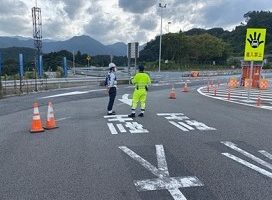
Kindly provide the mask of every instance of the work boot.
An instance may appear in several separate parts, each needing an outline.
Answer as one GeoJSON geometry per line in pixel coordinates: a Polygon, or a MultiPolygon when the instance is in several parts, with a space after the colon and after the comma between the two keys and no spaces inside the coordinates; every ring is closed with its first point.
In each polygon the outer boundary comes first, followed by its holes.
{"type": "Polygon", "coordinates": [[[144,117],[144,113],[141,113],[137,116],[140,117],[144,117]]]}
{"type": "Polygon", "coordinates": [[[128,117],[133,118],[135,118],[135,113],[132,113],[128,115],[128,117]]]}
{"type": "Polygon", "coordinates": [[[111,111],[113,112],[108,112],[107,115],[115,115],[116,114],[115,111],[111,111]]]}

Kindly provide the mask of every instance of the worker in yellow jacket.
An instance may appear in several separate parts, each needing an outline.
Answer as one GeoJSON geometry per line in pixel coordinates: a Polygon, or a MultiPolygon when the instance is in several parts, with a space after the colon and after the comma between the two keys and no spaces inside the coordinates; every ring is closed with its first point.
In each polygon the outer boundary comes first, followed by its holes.
{"type": "Polygon", "coordinates": [[[146,105],[146,100],[147,96],[148,86],[152,83],[148,74],[144,72],[144,66],[140,65],[138,68],[139,71],[132,79],[131,81],[133,85],[134,83],[135,88],[133,94],[132,104],[131,109],[132,111],[130,115],[127,116],[130,117],[134,118],[135,116],[135,112],[139,101],[140,101],[141,107],[141,112],[138,116],[143,118],[146,105]]]}

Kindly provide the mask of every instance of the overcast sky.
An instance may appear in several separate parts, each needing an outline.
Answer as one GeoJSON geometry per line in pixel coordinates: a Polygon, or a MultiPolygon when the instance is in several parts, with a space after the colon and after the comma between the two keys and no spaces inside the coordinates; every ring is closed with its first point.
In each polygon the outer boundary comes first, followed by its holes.
{"type": "MultiPolygon", "coordinates": [[[[160,23],[161,9],[163,12],[163,32],[176,32],[180,30],[185,31],[194,28],[205,28],[222,27],[225,29],[232,30],[237,25],[244,21],[243,15],[249,11],[258,10],[272,11],[272,4],[271,0],[42,0],[38,0],[38,7],[42,9],[43,38],[58,40],[65,40],[77,35],[88,35],[105,44],[111,44],[117,42],[130,42],[139,41],[141,44],[147,42],[160,34],[160,23]],[[167,4],[166,8],[162,9],[158,6],[160,1],[162,5],[167,4]]],[[[31,9],[35,4],[35,0],[0,0],[0,36],[19,36],[32,37],[32,26],[31,9]]]]}

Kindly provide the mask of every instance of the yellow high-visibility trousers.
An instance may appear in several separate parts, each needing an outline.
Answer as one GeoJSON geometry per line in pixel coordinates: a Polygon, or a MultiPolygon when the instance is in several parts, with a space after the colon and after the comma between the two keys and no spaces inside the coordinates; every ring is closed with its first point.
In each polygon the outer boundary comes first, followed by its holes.
{"type": "Polygon", "coordinates": [[[132,104],[132,108],[134,111],[137,107],[139,100],[141,105],[141,110],[145,110],[146,104],[147,93],[146,89],[135,89],[133,95],[132,104]]]}

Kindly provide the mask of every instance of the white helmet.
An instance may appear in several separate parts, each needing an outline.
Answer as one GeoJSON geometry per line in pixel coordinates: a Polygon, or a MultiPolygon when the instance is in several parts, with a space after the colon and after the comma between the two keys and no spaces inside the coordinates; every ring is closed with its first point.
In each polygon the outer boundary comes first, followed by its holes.
{"type": "Polygon", "coordinates": [[[117,66],[113,63],[109,63],[109,69],[114,68],[112,67],[116,67],[117,66]]]}

